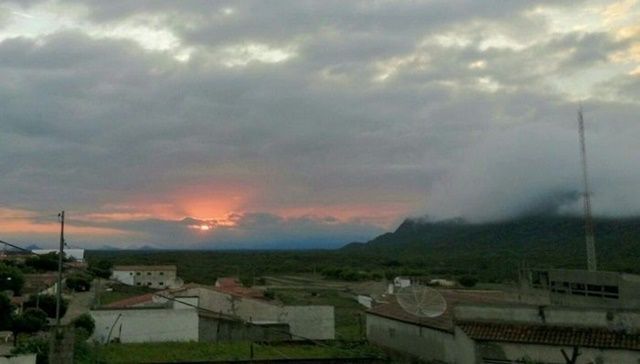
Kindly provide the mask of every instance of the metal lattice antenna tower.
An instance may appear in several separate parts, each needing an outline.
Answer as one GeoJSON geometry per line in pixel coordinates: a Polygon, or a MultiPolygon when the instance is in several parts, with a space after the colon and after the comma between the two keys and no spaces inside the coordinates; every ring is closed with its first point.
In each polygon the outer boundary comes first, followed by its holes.
{"type": "Polygon", "coordinates": [[[589,271],[597,271],[597,263],[595,245],[594,231],[591,207],[589,182],[587,168],[586,149],[584,123],[582,110],[581,106],[578,111],[578,118],[580,142],[583,177],[584,189],[584,207],[585,229],[585,233],[587,256],[587,267],[589,271]]]}

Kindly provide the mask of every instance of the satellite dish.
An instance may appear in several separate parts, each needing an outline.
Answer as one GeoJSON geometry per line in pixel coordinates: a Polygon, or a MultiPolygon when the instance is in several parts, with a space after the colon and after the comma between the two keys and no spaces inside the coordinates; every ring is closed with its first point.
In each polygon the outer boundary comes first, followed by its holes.
{"type": "Polygon", "coordinates": [[[399,288],[395,294],[397,301],[406,312],[419,317],[436,317],[442,315],[445,311],[447,307],[446,301],[442,295],[437,290],[421,285],[416,285],[414,284],[407,287],[399,288]]]}

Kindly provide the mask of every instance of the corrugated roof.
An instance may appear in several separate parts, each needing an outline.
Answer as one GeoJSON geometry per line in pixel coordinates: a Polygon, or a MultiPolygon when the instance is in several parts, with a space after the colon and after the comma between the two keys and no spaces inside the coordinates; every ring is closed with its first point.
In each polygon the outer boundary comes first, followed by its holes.
{"type": "Polygon", "coordinates": [[[439,290],[447,303],[447,308],[443,314],[434,318],[419,317],[406,312],[397,302],[394,296],[389,296],[387,303],[378,304],[371,308],[367,313],[408,323],[452,332],[453,328],[452,307],[459,303],[491,303],[508,302],[509,300],[504,292],[496,291],[456,290],[439,290]]]}
{"type": "Polygon", "coordinates": [[[113,271],[176,271],[177,267],[174,265],[118,265],[113,267],[113,271]]]}
{"type": "Polygon", "coordinates": [[[604,328],[583,328],[555,326],[493,323],[481,322],[459,322],[455,323],[472,339],[482,341],[492,341],[546,345],[573,346],[614,349],[640,350],[640,335],[635,335],[612,331],[604,328]]]}

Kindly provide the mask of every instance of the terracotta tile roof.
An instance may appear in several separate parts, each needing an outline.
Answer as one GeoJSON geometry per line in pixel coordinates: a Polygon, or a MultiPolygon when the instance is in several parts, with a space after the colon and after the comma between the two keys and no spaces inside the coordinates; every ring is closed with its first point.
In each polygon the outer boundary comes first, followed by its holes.
{"type": "Polygon", "coordinates": [[[405,311],[397,302],[394,296],[388,296],[388,302],[375,305],[373,308],[367,311],[370,314],[413,324],[452,332],[453,328],[452,307],[459,303],[493,303],[508,302],[507,296],[503,292],[497,291],[456,290],[455,290],[439,290],[447,302],[447,309],[442,315],[434,318],[426,318],[413,315],[405,311]]]}
{"type": "Polygon", "coordinates": [[[22,305],[26,300],[24,296],[14,296],[10,298],[11,303],[15,305],[22,305]]]}
{"type": "Polygon", "coordinates": [[[471,339],[482,341],[497,341],[532,344],[575,346],[612,349],[640,350],[640,335],[612,331],[604,328],[584,328],[538,325],[509,324],[477,322],[458,322],[456,323],[471,339]]]}
{"type": "Polygon", "coordinates": [[[25,274],[24,276],[25,280],[24,284],[23,293],[35,293],[41,291],[50,287],[54,285],[57,281],[57,273],[38,273],[34,274],[25,274]]]}
{"type": "Polygon", "coordinates": [[[215,284],[215,289],[221,292],[227,293],[239,297],[259,299],[265,297],[262,291],[246,287],[243,286],[239,279],[231,277],[218,278],[215,284]]]}
{"type": "Polygon", "coordinates": [[[176,271],[177,267],[174,265],[117,265],[113,267],[113,271],[176,271]]]}
{"type": "Polygon", "coordinates": [[[126,308],[142,304],[148,303],[152,303],[154,294],[152,293],[149,293],[141,295],[127,298],[117,301],[113,302],[104,306],[104,307],[109,308],[126,308]]]}

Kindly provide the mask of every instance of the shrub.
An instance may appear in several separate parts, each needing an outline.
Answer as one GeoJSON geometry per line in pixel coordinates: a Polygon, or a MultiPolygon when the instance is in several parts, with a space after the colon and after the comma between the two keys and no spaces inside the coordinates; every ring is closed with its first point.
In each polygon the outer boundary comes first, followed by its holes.
{"type": "Polygon", "coordinates": [[[95,321],[89,314],[85,313],[76,318],[75,320],[74,318],[73,324],[76,329],[80,329],[84,330],[87,334],[87,338],[91,336],[93,334],[95,327],[95,321]]]}
{"type": "Polygon", "coordinates": [[[467,287],[473,287],[477,284],[478,280],[477,278],[470,276],[466,275],[468,276],[462,276],[459,280],[459,282],[462,286],[467,287]]]}
{"type": "Polygon", "coordinates": [[[90,273],[96,277],[108,279],[111,276],[113,264],[109,261],[103,260],[99,260],[95,262],[90,262],[88,269],[90,273]]]}
{"type": "Polygon", "coordinates": [[[47,364],[48,362],[49,343],[47,339],[42,337],[34,337],[25,341],[21,341],[11,352],[13,354],[29,354],[34,353],[37,355],[36,360],[36,364],[47,364]]]}
{"type": "Polygon", "coordinates": [[[4,293],[0,293],[0,330],[6,330],[11,327],[11,323],[12,313],[14,308],[9,298],[4,293]]]}
{"type": "Polygon", "coordinates": [[[7,266],[6,264],[0,263],[0,291],[4,291],[9,290],[13,292],[17,295],[19,295],[24,284],[24,277],[22,273],[18,268],[11,266],[7,266]]]}
{"type": "MultiPolygon", "coordinates": [[[[56,296],[52,295],[32,295],[29,299],[24,305],[25,308],[33,308],[37,307],[44,311],[49,318],[55,318],[56,312],[56,296]]],[[[61,302],[60,311],[60,317],[62,317],[66,311],[68,303],[68,301],[63,299],[61,302]]]]}
{"type": "Polygon", "coordinates": [[[275,299],[275,292],[272,290],[266,289],[268,290],[264,291],[264,298],[271,300],[275,299]]]}
{"type": "Polygon", "coordinates": [[[52,252],[51,253],[40,255],[30,257],[25,260],[25,265],[33,268],[39,271],[58,271],[58,253],[52,252]]]}
{"type": "Polygon", "coordinates": [[[37,332],[41,330],[46,326],[47,322],[47,314],[43,311],[39,309],[33,308],[29,308],[19,315],[15,315],[12,319],[11,330],[14,336],[14,347],[17,343],[18,335],[21,333],[33,333],[37,332]]]}
{"type": "Polygon", "coordinates": [[[66,278],[66,286],[71,289],[77,292],[82,292],[90,290],[92,277],[86,274],[82,273],[76,273],[66,278]]]}

